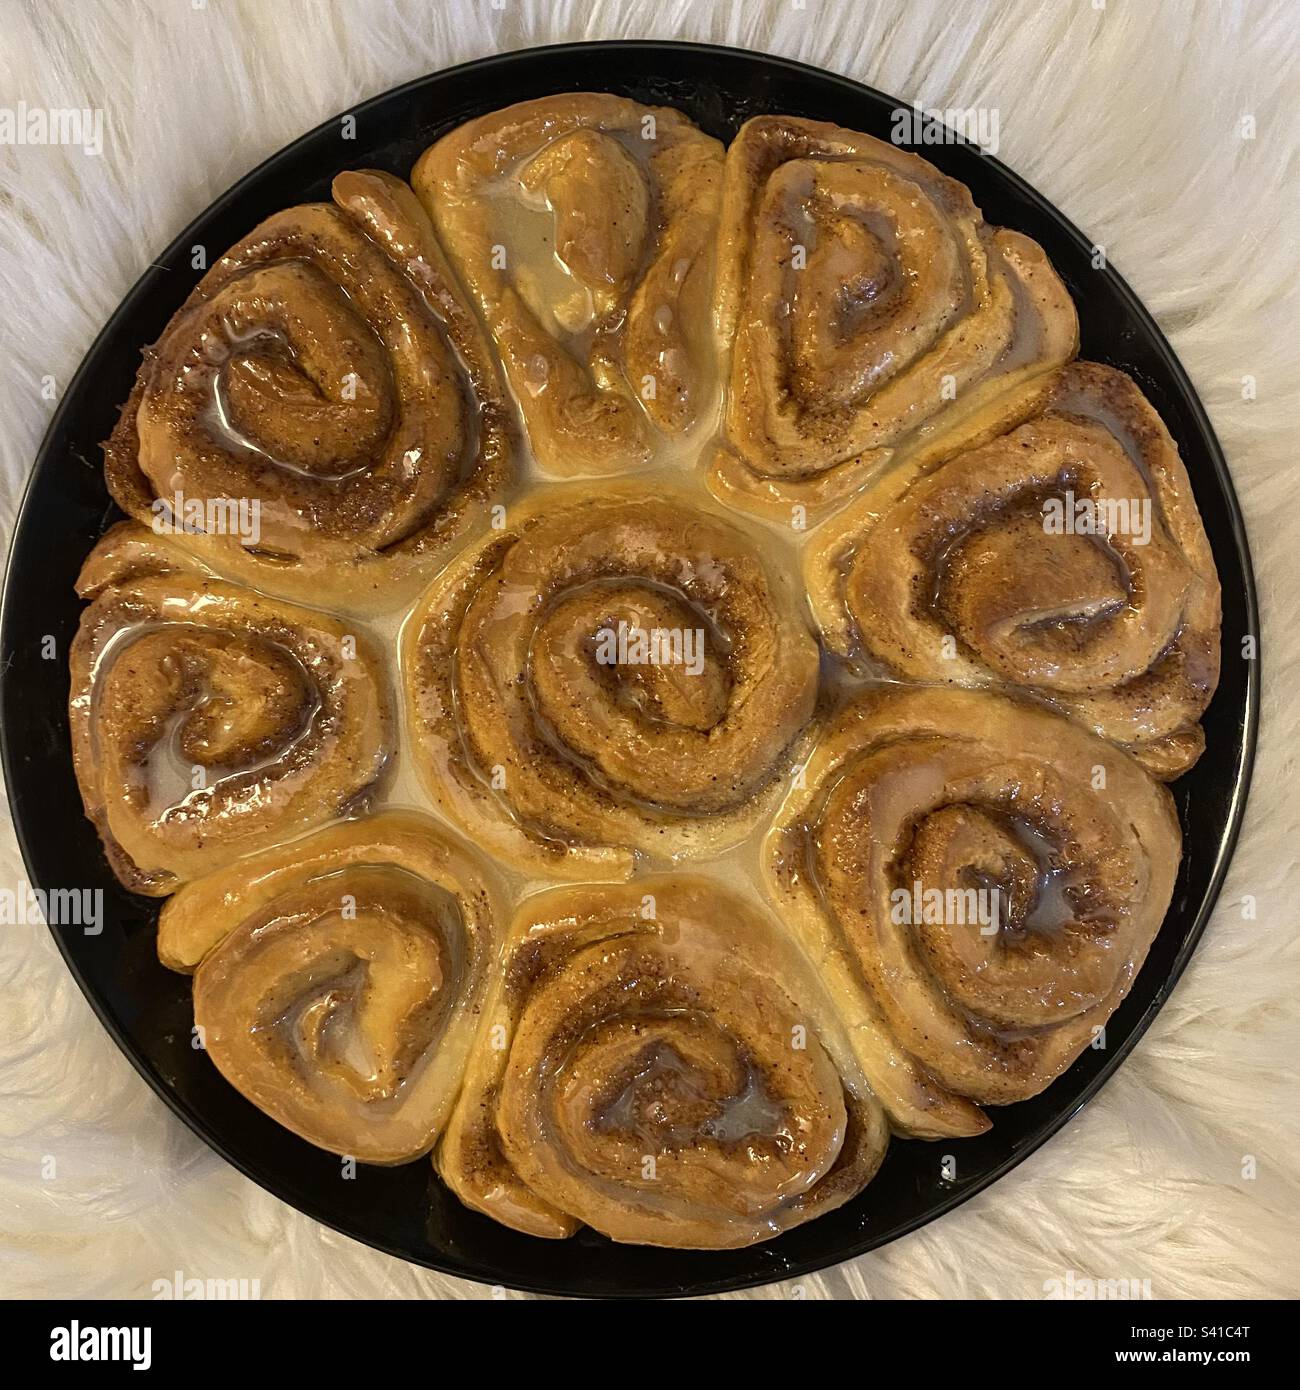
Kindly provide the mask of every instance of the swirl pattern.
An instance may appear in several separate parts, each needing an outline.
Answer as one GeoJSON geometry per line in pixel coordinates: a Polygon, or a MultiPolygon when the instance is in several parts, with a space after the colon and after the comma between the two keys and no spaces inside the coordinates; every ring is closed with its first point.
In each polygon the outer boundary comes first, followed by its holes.
{"type": "Polygon", "coordinates": [[[646,107],[606,94],[583,93],[522,103],[463,125],[424,154],[411,177],[489,325],[541,466],[559,476],[623,470],[648,460],[659,435],[677,436],[701,418],[717,390],[708,313],[724,151],[676,110],[646,107]]]}
{"type": "Polygon", "coordinates": [[[70,656],[72,755],[86,810],[123,885],[160,898],[158,957],[193,980],[195,1023],[213,1064],[253,1105],[311,1145],[367,1163],[431,1160],[461,1202],[520,1233],[562,1239],[587,1226],[620,1243],[733,1250],[769,1239],[854,1199],[874,1178],[893,1132],[934,1140],[982,1134],[990,1107],[1032,1098],[1095,1045],[1141,969],[1173,895],[1182,844],[1167,781],[1194,764],[1220,669],[1220,589],[1178,447],[1135,383],[1115,369],[1079,361],[1076,308],[1038,244],[985,222],[968,189],[914,154],[837,126],[779,114],[749,119],[726,151],[679,112],[600,93],[567,93],[484,114],[437,140],[405,181],[372,170],[340,173],[328,202],[288,208],[265,221],[209,269],[145,357],[104,455],[109,491],[128,516],[94,547],[77,584],[87,603],[70,656]],[[386,646],[396,646],[414,785],[396,768],[386,646]],[[452,828],[396,802],[427,801],[452,828]]]}
{"type": "Polygon", "coordinates": [[[1005,683],[1030,690],[1122,745],[1160,777],[1176,777],[1195,762],[1205,743],[1199,720],[1217,685],[1220,656],[1220,598],[1217,574],[1184,465],[1165,426],[1128,376],[1097,363],[1075,363],[1055,378],[1040,413],[1017,429],[924,475],[905,468],[880,480],[814,540],[804,566],[815,615],[831,648],[846,656],[862,655],[904,678],[969,684],[1005,683]]]}
{"type": "Polygon", "coordinates": [[[1143,963],[1171,899],[1180,853],[1180,833],[1170,794],[1128,756],[1060,715],[985,692],[894,688],[874,691],[849,702],[837,715],[777,817],[763,851],[769,892],[822,970],[838,1009],[849,1023],[859,1061],[897,1130],[926,1137],[971,1134],[988,1127],[978,1105],[1014,1103],[1039,1093],[1098,1037],[1143,963]]]}
{"type": "Polygon", "coordinates": [[[488,504],[510,481],[512,445],[508,413],[497,373],[473,314],[462,302],[426,215],[408,186],[385,173],[341,173],[333,183],[334,203],[293,207],[272,216],[213,265],[151,350],[105,451],[107,483],[124,512],[170,534],[230,577],[284,597],[369,612],[410,599],[456,544],[484,522],[488,504]]]}
{"type": "Polygon", "coordinates": [[[783,577],[765,568],[748,537],[731,524],[668,493],[626,487],[556,494],[453,565],[436,582],[405,629],[403,660],[413,750],[429,795],[479,842],[522,866],[565,876],[627,877],[641,855],[664,859],[704,853],[739,841],[760,819],[814,711],[818,680],[818,652],[783,577]],[[679,641],[658,659],[607,638],[666,633],[679,641]]]}
{"type": "Polygon", "coordinates": [[[1077,345],[1074,304],[1038,244],[1016,232],[986,227],[967,189],[917,156],[850,130],[794,117],[759,116],[746,123],[727,152],[715,313],[718,334],[731,353],[725,444],[711,463],[710,486],[724,501],[789,522],[796,506],[812,521],[861,487],[899,455],[936,459],[1002,432],[1032,408],[1043,372],[1069,361],[1077,345]]]}
{"type": "Polygon", "coordinates": [[[74,763],[84,803],[118,878],[132,890],[158,897],[273,840],[302,832],[345,812],[380,777],[391,751],[391,712],[379,660],[369,643],[335,620],[203,575],[180,547],[127,521],[110,530],[85,562],[77,592],[90,599],[72,646],[70,712],[74,763]]]}
{"type": "Polygon", "coordinates": [[[194,1014],[205,1048],[221,1073],[252,1102],[285,1126],[319,1147],[377,1165],[405,1162],[431,1150],[459,1088],[496,946],[497,901],[488,878],[467,852],[446,839],[428,819],[411,813],[390,813],[332,826],[288,846],[251,857],[223,874],[187,885],[164,908],[159,948],[168,964],[194,970],[194,1014]]]}
{"type": "Polygon", "coordinates": [[[584,1223],[619,1241],[687,1248],[735,1248],[769,1238],[850,1200],[874,1175],[889,1139],[882,1112],[866,1091],[838,1033],[810,1014],[811,982],[796,1005],[790,988],[804,968],[757,911],[703,880],[651,877],[634,884],[558,889],[527,900],[510,930],[502,982],[485,1010],[484,1029],[436,1160],[440,1173],[465,1203],[516,1229],[544,1237],[566,1237],[584,1223]]]}

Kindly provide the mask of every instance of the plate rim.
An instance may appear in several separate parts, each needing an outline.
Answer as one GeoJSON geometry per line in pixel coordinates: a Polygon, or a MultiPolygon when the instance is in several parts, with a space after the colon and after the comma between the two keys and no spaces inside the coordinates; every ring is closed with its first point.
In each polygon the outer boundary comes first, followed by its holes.
{"type": "MultiPolygon", "coordinates": [[[[1247,664],[1240,742],[1222,834],[1203,898],[1161,986],[1095,1076],[1039,1132],[990,1169],[957,1188],[883,1239],[867,1234],[847,1243],[830,1261],[816,1256],[792,1261],[778,1270],[737,1277],[705,1277],[687,1288],[675,1283],[634,1292],[581,1293],[532,1277],[470,1273],[437,1250],[420,1257],[381,1236],[348,1228],[312,1200],[248,1164],[151,1066],[123,1024],[87,980],[57,926],[48,928],[74,981],[113,1042],[169,1109],[219,1156],[257,1186],[331,1230],[407,1263],[473,1282],[499,1285],[529,1293],[570,1297],[648,1298],[699,1296],[760,1287],[832,1269],[923,1228],[987,1189],[1052,1139],[1095,1097],[1136,1047],[1176,987],[1214,912],[1243,827],[1255,762],[1261,706],[1262,659],[1257,585],[1243,513],[1223,450],[1200,395],[1157,321],[1112,262],[1106,265],[1128,315],[1142,323],[1168,374],[1183,395],[1227,504],[1226,522],[1241,570],[1246,626],[1256,637],[1256,654],[1247,664]]],[[[168,272],[164,263],[184,248],[198,227],[221,214],[273,167],[319,139],[348,115],[359,117],[398,96],[411,94],[433,81],[544,55],[560,58],[600,50],[662,59],[678,52],[745,59],[831,84],[851,94],[910,108],[911,104],[843,74],[765,51],[718,44],[656,39],[617,39],[528,46],[492,53],[423,74],[344,108],[265,157],[192,218],[148,264],[87,347],[42,436],[15,510],[0,601],[0,672],[8,671],[12,650],[13,569],[35,485],[66,419],[73,415],[83,383],[99,350],[114,339],[118,325],[168,272]]],[[[0,689],[0,758],[12,828],[30,881],[33,885],[31,838],[13,810],[15,756],[7,716],[14,689],[6,679],[0,689]]],[[[985,154],[999,180],[1086,249],[1095,245],[1064,213],[997,157],[985,154]]],[[[556,90],[602,90],[599,85],[556,90]]]]}

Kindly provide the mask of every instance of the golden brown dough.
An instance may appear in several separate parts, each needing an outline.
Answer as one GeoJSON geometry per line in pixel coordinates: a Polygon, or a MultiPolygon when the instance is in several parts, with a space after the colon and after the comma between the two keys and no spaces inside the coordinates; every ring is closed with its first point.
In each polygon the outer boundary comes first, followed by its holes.
{"type": "Polygon", "coordinates": [[[649,877],[632,884],[559,889],[527,899],[510,928],[501,980],[489,1001],[462,1093],[435,1158],[440,1174],[463,1202],[524,1233],[559,1238],[587,1223],[617,1241],[685,1248],[735,1248],[767,1239],[849,1201],[875,1175],[889,1139],[882,1112],[863,1085],[836,1024],[820,1020],[807,970],[763,914],[704,879],[649,877]]]}
{"type": "Polygon", "coordinates": [[[724,148],[672,109],[645,106],[608,94],[580,93],[525,102],[468,122],[424,153],[411,178],[492,333],[542,468],[557,476],[624,471],[650,458],[657,434],[680,435],[702,417],[717,392],[708,315],[724,148]]]}
{"type": "Polygon", "coordinates": [[[1032,409],[1042,373],[1069,360],[1077,347],[1077,319],[1070,297],[1037,243],[1016,232],[986,226],[967,189],[912,153],[836,126],[788,116],[760,116],[746,122],[727,152],[717,274],[716,329],[731,362],[725,445],[714,456],[708,484],[721,499],[788,524],[812,524],[901,455],[936,459],[1002,432],[1032,409]]]}
{"type": "Polygon", "coordinates": [[[1072,722],[1028,703],[984,692],[893,687],[859,695],[834,718],[766,838],[763,859],[769,894],[821,973],[851,1034],[859,1062],[897,1130],[926,1138],[970,1134],[988,1127],[978,1105],[1012,1103],[1040,1093],[1094,1040],[1130,988],[1169,907],[1180,855],[1180,832],[1170,794],[1127,755],[1072,722]]]}
{"type": "Polygon", "coordinates": [[[832,650],[882,664],[893,675],[913,680],[1023,686],[1125,747],[1159,777],[1174,778],[1194,764],[1205,743],[1198,721],[1217,686],[1220,657],[1220,591],[1215,567],[1184,465],[1167,430],[1133,381],[1115,369],[1080,361],[1054,377],[1041,412],[1011,433],[958,456],[926,475],[906,466],[879,481],[814,539],[805,561],[805,575],[815,615],[832,650]]]}
{"type": "Polygon", "coordinates": [[[319,1147],[377,1165],[405,1162],[429,1151],[443,1126],[461,1081],[498,940],[499,900],[488,874],[469,853],[422,815],[398,812],[336,825],[185,886],[164,908],[159,947],[165,963],[194,970],[194,1008],[204,1047],[226,1079],[272,1118],[319,1147]]]}
{"type": "Polygon", "coordinates": [[[626,878],[641,855],[660,861],[713,852],[741,840],[769,806],[815,707],[818,651],[784,577],[769,570],[743,530],[671,493],[606,484],[597,496],[580,489],[551,489],[441,575],[405,626],[402,652],[411,750],[428,793],[474,840],[521,867],[567,877],[626,878]],[[662,655],[683,660],[633,663],[634,647],[609,642],[619,631],[668,634],[662,655]]]}
{"type": "Polygon", "coordinates": [[[786,115],[751,118],[727,150],[676,110],[582,91],[522,102],[467,122],[424,151],[407,183],[377,170],[340,173],[331,200],[274,214],[213,265],[149,349],[104,454],[109,491],[131,519],[106,533],[83,566],[69,705],[75,772],[110,865],[127,889],[160,897],[158,957],[192,979],[197,1032],[218,1071],[251,1102],[309,1144],[367,1163],[396,1164],[427,1156],[462,1203],[513,1230],[555,1240],[588,1226],[618,1242],[690,1249],[743,1248],[778,1236],[862,1194],[896,1134],[946,1140],[987,1131],[985,1108],[1037,1096],[1104,1034],[1144,962],[1173,895],[1182,841],[1167,781],[1195,763],[1220,664],[1220,594],[1213,558],[1176,444],[1133,380],[1109,367],[1079,361],[1076,307],[1039,245],[986,222],[967,188],[914,154],[838,126],[786,115]],[[409,756],[425,795],[472,845],[420,811],[394,808],[392,703],[377,643],[325,611],[390,617],[379,629],[398,649],[409,756]]]}
{"type": "Polygon", "coordinates": [[[173,542],[126,521],[110,530],[87,559],[77,589],[88,600],[71,651],[70,718],[74,763],[87,814],[96,826],[115,874],[133,891],[160,896],[243,855],[338,816],[379,778],[391,751],[390,701],[378,657],[368,641],[336,620],[209,577],[173,542]]]}
{"type": "Polygon", "coordinates": [[[425,212],[407,185],[385,173],[351,170],[334,179],[334,203],[290,207],[265,221],[214,264],[150,350],[105,452],[107,482],[122,510],[148,526],[167,527],[189,550],[230,578],[288,598],[360,612],[394,607],[409,599],[464,538],[487,524],[487,509],[511,479],[513,443],[503,388],[474,315],[461,300],[425,212]]]}

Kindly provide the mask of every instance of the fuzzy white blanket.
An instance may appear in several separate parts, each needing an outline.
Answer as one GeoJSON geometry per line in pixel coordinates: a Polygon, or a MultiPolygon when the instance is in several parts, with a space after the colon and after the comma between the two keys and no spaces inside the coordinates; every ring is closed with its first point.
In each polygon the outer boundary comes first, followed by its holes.
{"type": "MultiPolygon", "coordinates": [[[[926,107],[997,109],[1000,155],[1105,248],[1168,333],[1214,418],[1247,516],[1265,615],[1263,736],[1245,833],[1214,920],[1186,976],[1146,1039],[1094,1103],[1039,1154],[954,1214],[852,1265],[748,1297],[1043,1297],[1045,1282],[1075,1277],[1148,1280],[1154,1297],[1300,1294],[1297,1057],[1300,1053],[1300,954],[1294,936],[1300,797],[1288,792],[1297,715],[1289,691],[1300,640],[1281,619],[1300,612],[1294,423],[1300,418],[1300,62],[1297,0],[1015,0],[985,4],[911,0],[402,0],[381,4],[320,0],[133,0],[5,4],[0,52],[0,107],[86,107],[105,111],[102,154],[59,146],[0,146],[0,510],[7,533],[35,450],[61,391],[99,327],[148,262],[194,214],[258,161],[329,115],[408,79],[476,56],[563,40],[638,36],[706,40],[787,55],[836,70],[926,107]],[[1245,894],[1258,902],[1255,921],[1242,917],[1245,894]]],[[[108,1041],[41,927],[0,927],[0,1294],[147,1297],[160,1277],[258,1279],[263,1297],[483,1297],[485,1290],[384,1257],[316,1225],[237,1175],[171,1116],[108,1041]]],[[[0,830],[0,885],[17,886],[24,873],[7,822],[0,830]]]]}

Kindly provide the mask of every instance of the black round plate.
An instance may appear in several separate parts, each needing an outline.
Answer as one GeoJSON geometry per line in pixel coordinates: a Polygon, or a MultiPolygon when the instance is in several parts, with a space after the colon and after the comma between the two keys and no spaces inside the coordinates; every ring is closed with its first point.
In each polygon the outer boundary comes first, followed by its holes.
{"type": "Polygon", "coordinates": [[[927,145],[920,153],[969,186],[989,222],[1021,230],[1041,243],[1078,303],[1083,356],[1122,367],[1138,380],[1180,444],[1223,584],[1223,676],[1204,721],[1208,750],[1197,767],[1173,786],[1187,845],[1169,914],[1132,991],[1109,1025],[1107,1051],[1089,1051],[1042,1096],[996,1112],[991,1132],[956,1146],[956,1178],[944,1180],[937,1146],[895,1140],[880,1175],[855,1202],[769,1243],[740,1251],[699,1253],[618,1246],[586,1230],[567,1242],[545,1242],[514,1233],[460,1206],[423,1160],[396,1169],[360,1168],[354,1181],[341,1180],[339,1160],[297,1139],[246,1102],[191,1045],[190,982],[160,966],[153,947],[158,903],[128,894],[113,878],[82,807],[72,769],[66,712],[68,648],[80,613],[73,582],[88,551],[116,514],[102,478],[100,449],[130,388],[142,345],[155,340],[201,274],[190,267],[194,245],[217,256],[266,216],[292,203],[329,198],[330,179],[343,168],[378,167],[405,177],[423,148],[462,121],[516,101],[573,90],[601,89],[680,109],[724,142],[753,114],[786,113],[824,119],[889,140],[895,100],[841,78],[775,57],[705,46],[632,42],[538,48],[475,62],[413,82],[356,108],[354,140],[336,117],[262,164],[191,224],[153,264],[106,325],[69,386],[41,447],[21,511],[6,580],[0,644],[0,699],[4,768],[16,830],[33,886],[103,889],[105,908],[101,934],[65,927],[52,929],[72,973],[118,1045],[171,1108],[227,1160],[268,1190],[321,1222],[394,1255],[469,1279],[553,1294],[658,1296],[723,1291],[807,1273],[856,1256],[932,1220],[996,1180],[1064,1125],[1116,1069],[1171,991],[1210,915],[1238,832],[1251,770],[1259,702],[1259,661],[1243,659],[1242,636],[1259,632],[1252,575],[1241,516],[1221,451],[1191,384],[1156,325],[1113,269],[1093,270],[1089,240],[998,161],[960,144],[927,145]]]}

